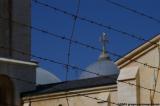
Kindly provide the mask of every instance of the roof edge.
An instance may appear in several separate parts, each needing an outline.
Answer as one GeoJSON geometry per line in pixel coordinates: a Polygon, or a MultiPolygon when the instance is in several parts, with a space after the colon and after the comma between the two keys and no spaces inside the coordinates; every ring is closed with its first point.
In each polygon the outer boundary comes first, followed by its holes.
{"type": "Polygon", "coordinates": [[[154,47],[158,46],[153,43],[156,43],[160,41],[160,34],[159,34],[155,36],[146,42],[144,43],[140,46],[136,48],[121,58],[116,61],[115,64],[119,67],[123,64],[127,62],[127,60],[131,59],[138,56],[141,52],[146,52],[144,53],[148,52],[148,50],[152,49],[150,47],[154,48],[154,47]]]}
{"type": "Polygon", "coordinates": [[[25,61],[21,60],[13,59],[8,58],[0,57],[0,62],[3,62],[15,64],[20,64],[24,65],[37,66],[38,64],[38,63],[30,61],[25,61]]]}
{"type": "MultiPolygon", "coordinates": [[[[88,94],[92,94],[101,92],[112,91],[116,91],[117,89],[117,84],[111,84],[113,85],[104,86],[106,85],[94,87],[82,89],[78,89],[67,91],[68,92],[67,95],[71,97],[74,96],[84,95],[88,94]]],[[[57,99],[58,98],[66,97],[66,91],[64,91],[60,92],[47,93],[36,95],[32,95],[22,96],[23,101],[28,101],[28,99],[31,99],[33,101],[42,100],[52,98],[52,99],[55,98],[57,99]]]]}

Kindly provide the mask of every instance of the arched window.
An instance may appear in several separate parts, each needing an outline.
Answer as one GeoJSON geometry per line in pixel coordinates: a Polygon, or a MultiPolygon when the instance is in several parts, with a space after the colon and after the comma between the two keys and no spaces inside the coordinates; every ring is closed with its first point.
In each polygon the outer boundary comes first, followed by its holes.
{"type": "Polygon", "coordinates": [[[13,98],[14,94],[13,85],[11,80],[9,79],[10,78],[4,75],[0,75],[0,106],[10,105],[14,105],[14,96],[13,98]]]}

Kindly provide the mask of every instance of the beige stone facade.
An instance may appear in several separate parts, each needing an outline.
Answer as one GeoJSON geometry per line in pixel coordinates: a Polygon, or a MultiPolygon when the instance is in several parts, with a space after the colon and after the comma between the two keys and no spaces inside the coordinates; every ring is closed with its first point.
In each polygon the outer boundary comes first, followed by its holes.
{"type": "Polygon", "coordinates": [[[110,106],[110,104],[106,101],[110,100],[108,101],[116,102],[117,100],[117,86],[115,85],[111,86],[107,86],[91,88],[87,89],[77,90],[67,92],[67,95],[66,94],[66,92],[54,93],[47,94],[43,95],[39,95],[31,97],[25,97],[23,98],[24,102],[25,105],[30,103],[31,105],[32,106],[50,106],[50,105],[54,106],[58,106],[62,105],[63,106],[67,106],[67,102],[66,97],[67,96],[68,101],[70,106],[110,106]],[[95,99],[92,98],[97,98],[97,100],[95,99]]]}
{"type": "Polygon", "coordinates": [[[160,35],[157,35],[157,36],[150,41],[151,42],[146,43],[143,45],[134,50],[123,58],[124,59],[121,59],[116,62],[121,70],[122,72],[124,68],[129,67],[135,67],[135,66],[139,68],[137,73],[138,75],[136,79],[138,80],[137,85],[139,85],[142,87],[137,87],[138,91],[139,95],[138,93],[137,98],[139,98],[139,103],[144,104],[146,103],[151,104],[151,102],[155,103],[153,104],[160,103],[160,93],[159,93],[152,91],[153,90],[160,91],[160,82],[159,78],[160,74],[159,75],[160,59],[160,48],[156,45],[159,44],[160,44],[160,35]],[[131,60],[135,60],[133,61],[128,61],[128,57],[131,60]],[[141,63],[145,63],[147,65],[145,65],[141,63]],[[148,89],[153,89],[151,91],[149,90],[148,89]],[[146,89],[144,88],[148,88],[146,89]],[[138,62],[135,62],[136,61],[138,62]]]}
{"type": "Polygon", "coordinates": [[[160,43],[160,35],[155,36],[150,42],[146,43],[135,49],[122,58],[117,61],[116,62],[120,70],[120,73],[117,80],[117,84],[111,86],[109,85],[98,87],[93,87],[85,89],[75,90],[68,91],[67,94],[64,92],[53,93],[51,92],[47,94],[43,94],[28,96],[23,97],[22,99],[24,103],[24,106],[56,106],[67,106],[67,102],[66,97],[68,98],[69,106],[113,106],[119,104],[150,104],[148,105],[156,104],[160,104],[160,93],[158,93],[160,90],[160,76],[159,72],[160,62],[160,47],[156,45],[160,43]]]}

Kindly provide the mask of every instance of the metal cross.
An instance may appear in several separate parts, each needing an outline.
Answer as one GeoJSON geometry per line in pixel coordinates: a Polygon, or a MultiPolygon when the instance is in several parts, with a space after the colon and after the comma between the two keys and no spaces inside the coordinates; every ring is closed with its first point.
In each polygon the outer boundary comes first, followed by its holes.
{"type": "Polygon", "coordinates": [[[106,51],[106,46],[108,42],[108,39],[106,33],[103,32],[101,38],[100,36],[100,41],[102,44],[102,48],[104,54],[106,51]]]}

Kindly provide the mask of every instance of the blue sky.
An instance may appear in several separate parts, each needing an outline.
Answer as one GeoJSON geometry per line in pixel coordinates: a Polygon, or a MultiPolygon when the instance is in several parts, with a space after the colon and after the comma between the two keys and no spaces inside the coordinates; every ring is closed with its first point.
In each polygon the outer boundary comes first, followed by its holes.
{"type": "MultiPolygon", "coordinates": [[[[80,0],[80,9],[79,16],[81,16],[105,24],[138,36],[142,36],[143,38],[148,39],[160,33],[160,23],[158,23],[145,17],[136,14],[129,11],[108,3],[104,0],[80,0]]],[[[125,54],[144,42],[132,38],[117,32],[86,22],[78,19],[76,23],[75,31],[73,39],[92,45],[98,48],[102,48],[99,42],[99,38],[103,31],[108,34],[109,43],[107,46],[107,50],[114,52],[121,55],[125,54]]],[[[48,8],[38,5],[33,2],[32,5],[32,25],[41,28],[47,29],[48,31],[68,37],[71,35],[72,28],[73,22],[73,18],[64,14],[48,8]]],[[[42,57],[48,58],[62,62],[67,63],[67,53],[68,49],[69,41],[59,39],[55,38],[43,33],[33,30],[32,31],[32,53],[42,57]]],[[[75,65],[85,69],[89,65],[97,61],[100,52],[87,48],[81,46],[74,43],[71,47],[71,58],[70,60],[72,65],[75,65]]],[[[160,5],[160,0],[111,0],[116,2],[130,7],[154,17],[160,20],[160,11],[159,13],[160,8],[159,3],[160,5]]],[[[77,0],[38,0],[40,1],[54,6],[58,8],[64,9],[64,10],[75,14],[77,6],[77,0]]],[[[39,61],[39,65],[53,73],[61,79],[64,80],[65,78],[65,70],[66,70],[64,66],[51,63],[36,59],[39,61]]],[[[71,69],[70,68],[69,79],[76,79],[81,72],[71,69]]],[[[119,58],[110,55],[111,59],[114,61],[119,58]]]]}

